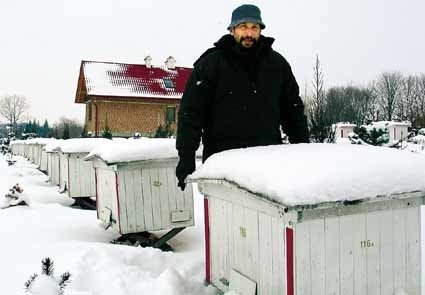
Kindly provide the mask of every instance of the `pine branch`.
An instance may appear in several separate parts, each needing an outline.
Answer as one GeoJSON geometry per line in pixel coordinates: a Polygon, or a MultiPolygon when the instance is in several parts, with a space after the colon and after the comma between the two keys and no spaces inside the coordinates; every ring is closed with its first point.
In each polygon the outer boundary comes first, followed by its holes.
{"type": "Polygon", "coordinates": [[[49,257],[46,257],[46,258],[42,260],[42,273],[49,276],[52,276],[54,271],[53,262],[49,257]]]}
{"type": "Polygon", "coordinates": [[[59,290],[59,295],[63,295],[64,293],[64,288],[66,287],[70,280],[71,274],[68,272],[66,272],[61,275],[61,279],[59,283],[60,291],[59,290]]]}
{"type": "Polygon", "coordinates": [[[25,285],[25,291],[28,292],[29,292],[34,281],[37,277],[38,276],[35,272],[33,275],[31,275],[30,279],[26,281],[24,285],[25,285]]]}

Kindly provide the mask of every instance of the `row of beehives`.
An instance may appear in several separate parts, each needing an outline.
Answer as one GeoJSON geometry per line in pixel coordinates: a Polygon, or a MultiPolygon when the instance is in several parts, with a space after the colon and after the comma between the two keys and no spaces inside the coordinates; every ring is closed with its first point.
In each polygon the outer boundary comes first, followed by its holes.
{"type": "Polygon", "coordinates": [[[174,172],[177,161],[177,153],[175,149],[175,141],[171,139],[124,139],[110,140],[97,138],[58,140],[50,139],[35,139],[12,142],[10,146],[12,154],[23,156],[38,166],[40,170],[47,174],[51,183],[58,186],[60,191],[72,198],[88,198],[95,199],[98,218],[122,234],[191,226],[194,224],[193,213],[193,194],[190,184],[183,193],[177,186],[174,172]]]}
{"type": "MultiPolygon", "coordinates": [[[[281,146],[273,148],[260,148],[247,151],[229,151],[217,157],[212,157],[189,179],[199,182],[200,189],[205,195],[205,260],[206,280],[224,291],[235,290],[242,294],[284,294],[289,295],[344,294],[425,294],[425,183],[425,160],[422,156],[396,150],[363,146],[310,144],[281,146]],[[348,160],[350,165],[341,165],[348,160]]],[[[192,189],[182,194],[176,186],[174,174],[175,151],[161,151],[161,144],[154,143],[155,149],[145,149],[142,142],[129,141],[123,150],[121,144],[114,149],[100,150],[84,157],[92,160],[95,176],[98,216],[121,232],[131,232],[131,225],[138,231],[160,229],[162,225],[174,225],[193,224],[192,189]],[[142,154],[157,155],[147,157],[142,154]]]]}

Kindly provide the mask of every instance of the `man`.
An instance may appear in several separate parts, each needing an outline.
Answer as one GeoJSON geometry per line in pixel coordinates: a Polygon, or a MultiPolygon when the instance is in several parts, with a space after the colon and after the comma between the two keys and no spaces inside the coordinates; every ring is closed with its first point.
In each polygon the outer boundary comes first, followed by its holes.
{"type": "Polygon", "coordinates": [[[203,143],[203,161],[215,153],[230,149],[282,143],[280,126],[291,143],[308,142],[309,138],[303,103],[299,96],[299,88],[287,61],[271,47],[274,39],[261,35],[261,31],[265,28],[259,8],[253,5],[242,5],[234,10],[228,30],[230,34],[225,35],[209,49],[195,62],[193,71],[187,83],[179,111],[176,146],[179,156],[179,161],[176,171],[179,186],[183,191],[185,187],[185,178],[195,170],[195,152],[199,146],[201,138],[203,143]]]}

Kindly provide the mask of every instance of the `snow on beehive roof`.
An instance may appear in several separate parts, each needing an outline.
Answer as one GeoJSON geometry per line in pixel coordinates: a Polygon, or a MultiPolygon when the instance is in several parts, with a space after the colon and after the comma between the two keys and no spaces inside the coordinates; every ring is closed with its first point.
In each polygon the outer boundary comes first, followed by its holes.
{"type": "Polygon", "coordinates": [[[175,139],[161,138],[141,138],[137,139],[132,139],[116,142],[111,142],[105,145],[99,146],[92,150],[86,158],[88,160],[94,158],[99,158],[109,164],[114,163],[129,162],[158,159],[177,158],[177,151],[175,147],[175,139]]]}
{"type": "Polygon", "coordinates": [[[288,206],[316,204],[327,202],[362,199],[416,191],[425,191],[425,154],[410,153],[405,151],[381,147],[354,145],[320,144],[297,144],[295,145],[283,145],[231,150],[213,155],[197,170],[190,177],[190,181],[215,180],[226,180],[242,188],[288,206]]]}
{"type": "MultiPolygon", "coordinates": [[[[94,158],[98,158],[109,164],[142,161],[149,160],[172,159],[178,159],[178,154],[175,145],[176,144],[175,139],[169,138],[149,138],[144,137],[136,139],[131,138],[127,140],[115,141],[97,147],[90,152],[85,159],[90,160],[94,158]]],[[[195,155],[199,156],[202,154],[202,148],[199,148],[195,155]]]]}
{"type": "Polygon", "coordinates": [[[49,143],[44,146],[44,150],[47,152],[54,152],[60,145],[63,140],[61,139],[55,139],[57,140],[53,140],[49,143]]]}
{"type": "Polygon", "coordinates": [[[73,139],[68,139],[61,142],[56,149],[56,150],[61,152],[64,153],[88,153],[96,147],[101,145],[106,144],[111,141],[111,140],[104,138],[71,138],[73,139]]]}

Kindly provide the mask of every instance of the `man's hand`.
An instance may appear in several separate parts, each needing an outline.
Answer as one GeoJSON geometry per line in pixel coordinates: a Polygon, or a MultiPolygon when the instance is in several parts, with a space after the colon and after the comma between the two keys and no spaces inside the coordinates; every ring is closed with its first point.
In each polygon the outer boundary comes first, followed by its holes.
{"type": "Polygon", "coordinates": [[[191,153],[185,153],[179,152],[179,160],[178,164],[176,168],[176,176],[178,179],[178,185],[181,189],[183,192],[186,186],[185,180],[187,176],[191,174],[195,169],[196,168],[195,163],[195,157],[194,153],[190,152],[191,153]]]}

